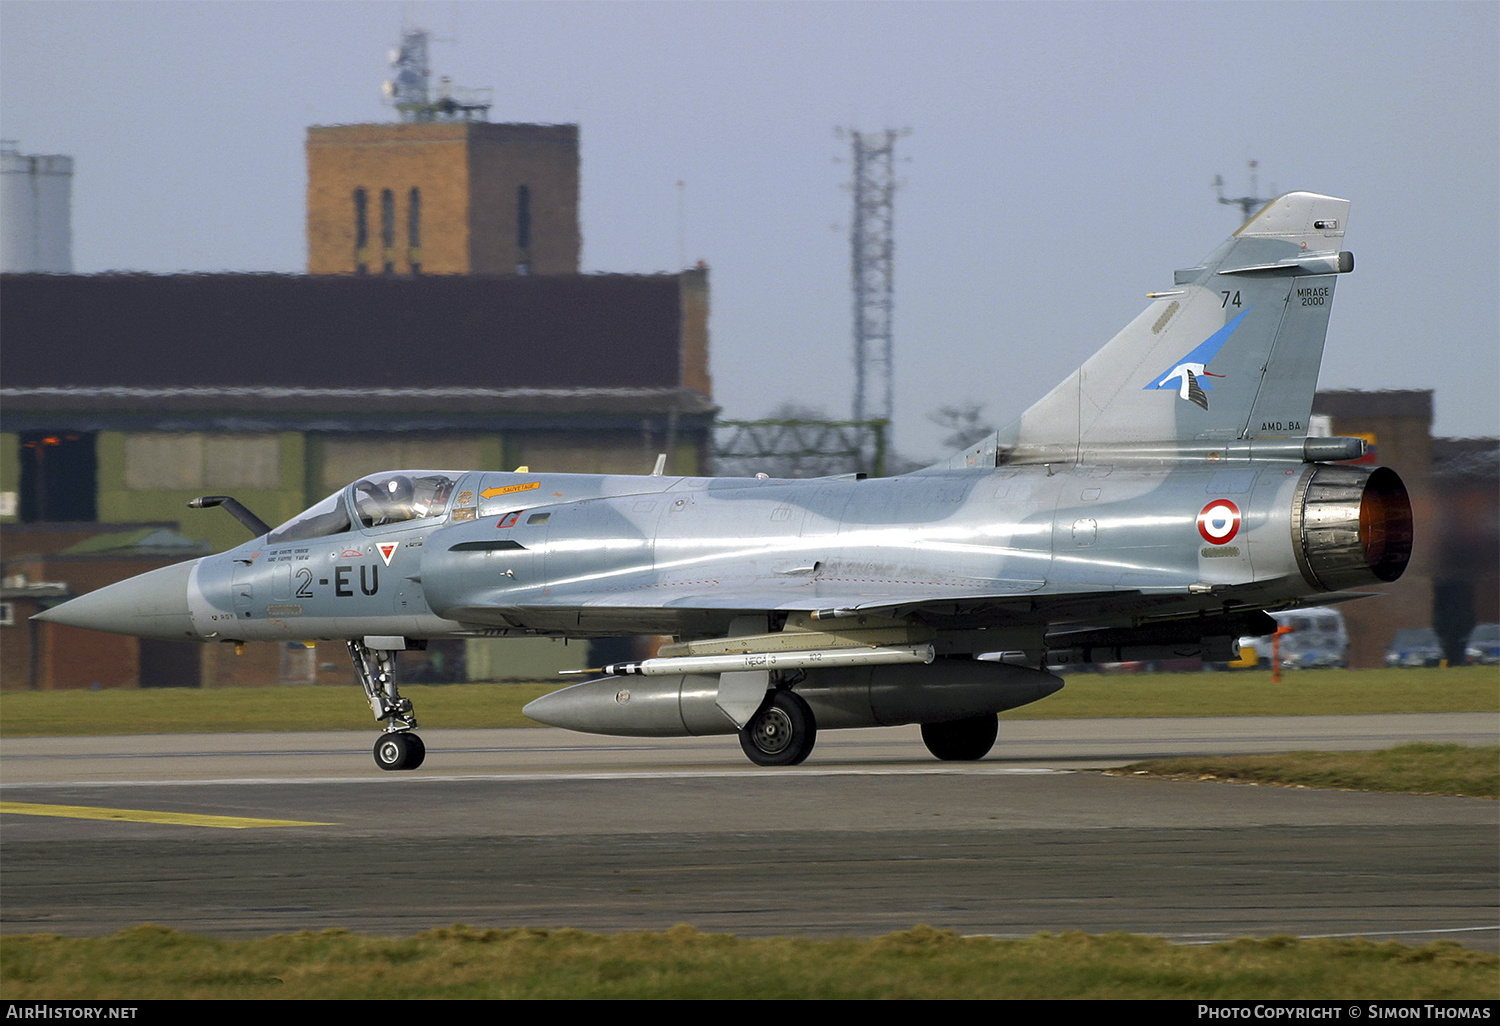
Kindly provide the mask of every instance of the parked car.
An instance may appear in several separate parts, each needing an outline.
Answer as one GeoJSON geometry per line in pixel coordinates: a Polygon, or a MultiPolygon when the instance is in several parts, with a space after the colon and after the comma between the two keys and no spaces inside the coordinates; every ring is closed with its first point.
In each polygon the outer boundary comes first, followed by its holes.
{"type": "MultiPolygon", "coordinates": [[[[1304,609],[1270,613],[1279,626],[1292,628],[1291,632],[1280,636],[1280,655],[1282,668],[1347,667],[1348,637],[1344,618],[1338,610],[1327,607],[1312,607],[1304,609]]],[[[1253,650],[1256,665],[1270,666],[1273,648],[1272,635],[1256,638],[1241,638],[1238,643],[1243,659],[1232,665],[1248,665],[1246,650],[1253,650]]]]}
{"type": "Polygon", "coordinates": [[[1432,628],[1410,628],[1398,630],[1386,654],[1387,667],[1438,667],[1445,658],[1442,643],[1432,628]]]}
{"type": "Polygon", "coordinates": [[[1467,663],[1490,665],[1500,664],[1500,624],[1479,624],[1472,631],[1466,644],[1465,654],[1467,663]]]}

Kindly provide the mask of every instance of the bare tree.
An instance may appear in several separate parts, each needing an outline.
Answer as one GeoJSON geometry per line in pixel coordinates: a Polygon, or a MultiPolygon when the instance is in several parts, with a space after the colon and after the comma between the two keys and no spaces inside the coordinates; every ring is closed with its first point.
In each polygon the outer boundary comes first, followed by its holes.
{"type": "Polygon", "coordinates": [[[944,406],[928,415],[928,419],[947,431],[941,442],[946,450],[953,451],[965,447],[996,430],[996,426],[983,416],[985,403],[971,398],[958,403],[944,406]]]}

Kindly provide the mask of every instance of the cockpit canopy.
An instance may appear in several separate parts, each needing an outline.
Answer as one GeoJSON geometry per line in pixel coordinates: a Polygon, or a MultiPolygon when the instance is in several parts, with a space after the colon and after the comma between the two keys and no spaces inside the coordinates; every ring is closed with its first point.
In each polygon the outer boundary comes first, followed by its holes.
{"type": "Polygon", "coordinates": [[[370,475],[331,495],[273,530],[267,538],[269,545],[329,536],[350,531],[354,523],[351,513],[365,529],[437,517],[444,514],[461,473],[452,471],[408,470],[370,475]]]}
{"type": "Polygon", "coordinates": [[[439,516],[445,512],[457,480],[457,474],[440,471],[401,471],[373,475],[359,480],[350,487],[356,513],[365,528],[439,516]]]}

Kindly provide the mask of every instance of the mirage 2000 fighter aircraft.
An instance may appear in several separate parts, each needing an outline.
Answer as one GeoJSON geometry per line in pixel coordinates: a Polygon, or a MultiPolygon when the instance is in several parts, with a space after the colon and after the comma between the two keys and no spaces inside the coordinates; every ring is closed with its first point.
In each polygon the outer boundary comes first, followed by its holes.
{"type": "Polygon", "coordinates": [[[1412,551],[1412,515],[1404,485],[1390,469],[1339,465],[1364,453],[1361,439],[1308,437],[1309,414],[1337,275],[1354,266],[1342,245],[1349,203],[1304,191],[1274,199],[1201,263],[1178,271],[1135,320],[1011,426],[928,469],[894,478],[734,479],[411,470],[376,474],[349,485],[272,531],[226,496],[194,500],[199,505],[226,504],[257,536],[236,549],[169,567],[81,596],[39,615],[48,621],[147,637],[222,642],[344,639],[377,720],[385,725],[373,753],[381,769],[415,769],[425,758],[411,704],[397,692],[391,653],[436,637],[674,635],[659,657],[603,668],[604,676],[534,700],[524,711],[542,723],[602,734],[652,736],[735,735],[758,765],[794,765],[809,756],[818,729],[916,723],[938,759],[978,760],[996,741],[997,712],[1041,699],[1063,685],[1046,666],[1171,657],[1232,658],[1233,639],[1274,629],[1266,610],[1335,602],[1344,588],[1398,579],[1412,551]]]}

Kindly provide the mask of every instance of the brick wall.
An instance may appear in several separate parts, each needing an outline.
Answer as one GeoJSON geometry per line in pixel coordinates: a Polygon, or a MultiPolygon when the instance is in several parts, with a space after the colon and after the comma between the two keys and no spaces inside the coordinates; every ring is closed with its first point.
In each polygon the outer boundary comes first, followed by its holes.
{"type": "Polygon", "coordinates": [[[1373,443],[1375,452],[1360,463],[1387,466],[1399,473],[1411,497],[1415,535],[1411,560],[1400,581],[1357,589],[1381,596],[1340,604],[1350,636],[1350,665],[1357,668],[1383,667],[1385,654],[1397,629],[1430,626],[1433,608],[1433,574],[1437,541],[1437,510],[1431,475],[1431,450],[1432,392],[1406,390],[1365,392],[1326,391],[1316,394],[1313,412],[1331,416],[1333,435],[1363,436],[1373,443]]]}

